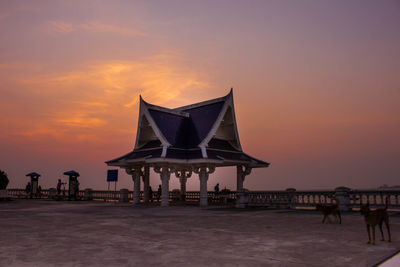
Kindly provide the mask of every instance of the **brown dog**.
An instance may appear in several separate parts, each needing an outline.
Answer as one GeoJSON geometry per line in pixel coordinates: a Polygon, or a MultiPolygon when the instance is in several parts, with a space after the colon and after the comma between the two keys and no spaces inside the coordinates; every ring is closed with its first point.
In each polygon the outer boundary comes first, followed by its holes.
{"type": "Polygon", "coordinates": [[[365,223],[366,223],[369,240],[368,243],[369,245],[371,242],[371,238],[370,229],[372,226],[372,244],[375,245],[375,227],[378,223],[379,224],[379,228],[382,236],[382,240],[380,241],[384,241],[384,236],[382,228],[383,221],[385,223],[388,233],[388,241],[391,242],[391,237],[389,221],[389,216],[387,211],[388,205],[388,198],[386,198],[386,205],[384,209],[377,209],[372,211],[369,206],[369,202],[366,204],[362,204],[360,208],[361,214],[364,215],[365,223]]]}
{"type": "Polygon", "coordinates": [[[318,204],[316,205],[316,209],[321,212],[324,216],[322,222],[323,223],[324,223],[326,218],[330,215],[332,215],[335,217],[339,218],[339,222],[341,225],[341,215],[339,207],[339,202],[336,198],[332,198],[334,199],[336,203],[335,204],[327,205],[318,204]]]}

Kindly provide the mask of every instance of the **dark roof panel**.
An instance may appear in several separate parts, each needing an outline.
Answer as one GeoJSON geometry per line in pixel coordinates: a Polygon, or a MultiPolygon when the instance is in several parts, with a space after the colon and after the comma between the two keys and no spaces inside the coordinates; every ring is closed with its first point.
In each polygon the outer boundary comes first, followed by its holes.
{"type": "Polygon", "coordinates": [[[76,176],[77,177],[81,175],[77,172],[73,170],[70,171],[67,171],[63,173],[64,175],[71,176],[76,176]]]}
{"type": "Polygon", "coordinates": [[[26,174],[26,176],[33,177],[40,177],[41,175],[35,172],[30,172],[32,173],[26,174]]]}
{"type": "Polygon", "coordinates": [[[139,149],[142,149],[157,148],[161,147],[162,144],[161,144],[160,140],[153,140],[148,142],[139,149]]]}
{"type": "Polygon", "coordinates": [[[212,138],[208,144],[208,147],[211,148],[223,150],[235,151],[239,151],[233,147],[229,142],[229,141],[224,140],[215,138],[212,138]]]}
{"type": "Polygon", "coordinates": [[[234,152],[215,150],[211,149],[207,149],[207,152],[208,158],[213,159],[220,159],[238,161],[245,161],[258,165],[268,166],[270,164],[269,163],[259,160],[248,155],[242,152],[234,152]]]}
{"type": "Polygon", "coordinates": [[[225,102],[221,101],[215,103],[194,108],[182,109],[182,111],[188,112],[192,121],[195,130],[199,138],[200,142],[207,136],[218,117],[225,102]]]}
{"type": "Polygon", "coordinates": [[[202,154],[200,149],[190,150],[179,149],[169,148],[168,150],[167,148],[167,153],[166,158],[183,159],[197,159],[202,158],[202,154]]]}
{"type": "Polygon", "coordinates": [[[153,119],[164,136],[168,141],[170,144],[174,146],[177,142],[178,131],[181,127],[182,121],[185,117],[169,113],[151,109],[149,109],[149,111],[153,119]]]}
{"type": "Polygon", "coordinates": [[[196,148],[197,146],[201,141],[198,136],[198,134],[194,126],[192,118],[188,117],[190,118],[185,118],[182,122],[178,131],[176,142],[173,146],[179,148],[186,148],[184,149],[196,148]]]}
{"type": "Polygon", "coordinates": [[[127,154],[112,160],[105,162],[108,163],[115,163],[122,159],[127,160],[134,159],[149,158],[147,157],[153,158],[157,158],[161,157],[162,152],[162,148],[156,148],[154,149],[140,150],[136,150],[132,151],[127,154]]]}
{"type": "Polygon", "coordinates": [[[172,146],[172,147],[189,149],[190,148],[196,148],[200,141],[191,117],[185,117],[177,115],[162,111],[149,109],[149,111],[153,119],[164,136],[172,146]]]}

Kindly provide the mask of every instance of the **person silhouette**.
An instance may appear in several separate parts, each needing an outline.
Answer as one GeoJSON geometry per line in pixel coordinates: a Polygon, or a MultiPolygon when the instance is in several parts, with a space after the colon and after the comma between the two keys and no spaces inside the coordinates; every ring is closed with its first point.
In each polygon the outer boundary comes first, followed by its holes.
{"type": "Polygon", "coordinates": [[[26,186],[25,191],[28,199],[29,195],[30,197],[31,191],[31,184],[29,181],[26,186]]]}
{"type": "Polygon", "coordinates": [[[61,179],[58,179],[58,182],[56,187],[57,191],[57,194],[60,195],[61,193],[61,188],[62,184],[61,179]]]}
{"type": "Polygon", "coordinates": [[[157,200],[159,203],[160,199],[162,193],[162,189],[160,184],[157,191],[157,200]]]}
{"type": "Polygon", "coordinates": [[[149,202],[152,202],[153,198],[153,192],[151,187],[149,184],[148,188],[148,192],[149,202]]]}
{"type": "Polygon", "coordinates": [[[219,183],[217,183],[214,188],[215,194],[217,197],[219,194],[219,183]]]}

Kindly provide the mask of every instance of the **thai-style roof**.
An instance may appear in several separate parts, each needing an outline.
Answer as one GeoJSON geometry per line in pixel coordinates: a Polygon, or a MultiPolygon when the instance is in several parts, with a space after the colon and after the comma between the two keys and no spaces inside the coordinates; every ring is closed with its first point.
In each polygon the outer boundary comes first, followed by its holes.
{"type": "Polygon", "coordinates": [[[135,146],[133,150],[125,155],[106,162],[110,166],[118,166],[123,167],[138,164],[152,164],[163,163],[192,164],[211,163],[217,166],[227,166],[244,164],[253,167],[268,167],[269,163],[263,161],[250,156],[243,152],[239,139],[235,116],[233,100],[233,90],[226,96],[177,108],[171,109],[147,103],[140,96],[140,105],[138,125],[135,146]]]}
{"type": "Polygon", "coordinates": [[[25,175],[29,177],[35,177],[33,178],[37,177],[40,177],[41,175],[35,172],[32,172],[25,175]]]}
{"type": "Polygon", "coordinates": [[[69,171],[67,171],[63,173],[64,175],[71,176],[79,177],[81,175],[79,173],[73,170],[69,171]]]}

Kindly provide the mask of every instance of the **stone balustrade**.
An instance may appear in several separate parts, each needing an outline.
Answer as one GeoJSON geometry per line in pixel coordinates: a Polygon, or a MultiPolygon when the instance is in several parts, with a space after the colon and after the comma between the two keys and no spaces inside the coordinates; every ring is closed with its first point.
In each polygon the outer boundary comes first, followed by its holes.
{"type": "MultiPolygon", "coordinates": [[[[360,205],[369,202],[372,208],[383,208],[387,197],[389,209],[400,209],[400,190],[354,190],[344,187],[339,187],[334,190],[310,190],[298,191],[292,188],[282,191],[254,191],[242,190],[240,197],[240,201],[237,201],[237,207],[266,207],[286,209],[307,208],[313,208],[318,204],[331,204],[335,203],[333,197],[339,199],[341,210],[359,209],[360,205]]],[[[133,200],[133,192],[123,188],[119,191],[114,191],[85,189],[80,191],[78,195],[80,200],[114,201],[127,202],[133,200]]],[[[213,191],[209,191],[207,194],[209,204],[217,204],[219,205],[235,203],[237,195],[235,191],[220,192],[217,196],[213,191]]],[[[7,189],[8,197],[15,198],[26,198],[26,194],[24,189],[7,189]]],[[[200,191],[187,191],[185,201],[188,202],[198,202],[200,199],[200,191]]],[[[54,198],[54,188],[41,190],[41,195],[36,198],[54,198]]],[[[176,200],[176,188],[175,191],[169,191],[169,201],[176,200]]],[[[157,201],[157,192],[153,191],[152,201],[157,201]]],[[[140,201],[143,203],[144,195],[142,190],[139,195],[140,201]]],[[[63,194],[66,198],[67,193],[63,194]]]]}

